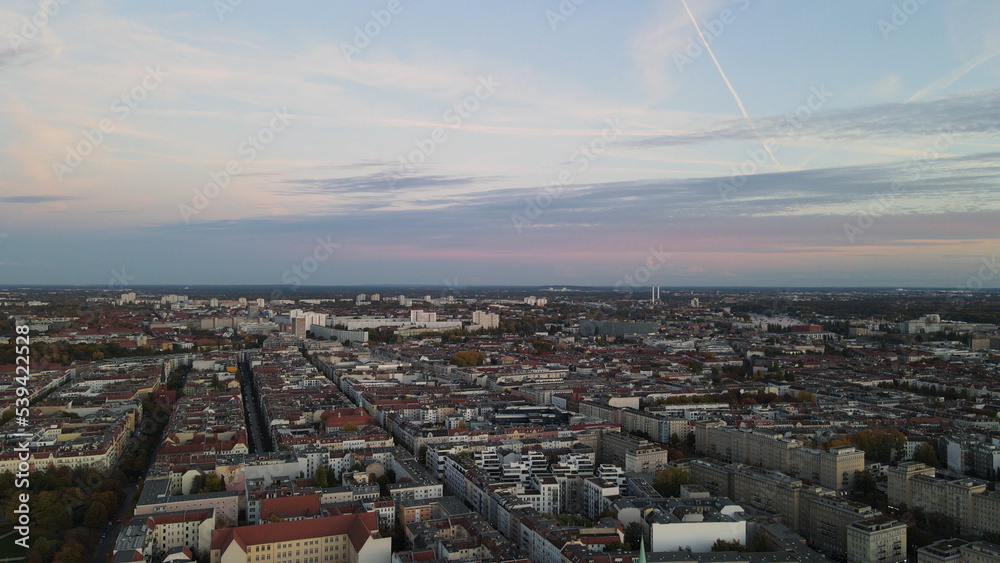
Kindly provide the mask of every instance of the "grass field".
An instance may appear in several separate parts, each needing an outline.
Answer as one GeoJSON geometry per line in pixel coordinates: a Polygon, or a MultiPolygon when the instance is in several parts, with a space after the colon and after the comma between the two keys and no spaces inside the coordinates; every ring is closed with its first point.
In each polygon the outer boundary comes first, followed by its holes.
{"type": "Polygon", "coordinates": [[[9,561],[26,560],[27,551],[13,542],[21,536],[14,530],[13,525],[0,525],[0,562],[9,561]]]}

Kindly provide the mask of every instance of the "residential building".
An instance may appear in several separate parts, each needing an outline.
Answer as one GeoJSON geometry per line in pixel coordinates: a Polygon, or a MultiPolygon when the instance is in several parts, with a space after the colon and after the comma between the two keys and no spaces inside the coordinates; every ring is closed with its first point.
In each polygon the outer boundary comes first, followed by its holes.
{"type": "Polygon", "coordinates": [[[849,563],[903,563],[907,558],[906,525],[898,521],[882,516],[856,521],[847,526],[847,558],[849,563]]]}

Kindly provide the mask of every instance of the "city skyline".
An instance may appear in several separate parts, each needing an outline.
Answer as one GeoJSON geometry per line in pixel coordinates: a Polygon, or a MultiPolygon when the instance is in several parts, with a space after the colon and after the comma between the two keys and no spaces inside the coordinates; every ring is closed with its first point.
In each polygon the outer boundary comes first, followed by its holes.
{"type": "Polygon", "coordinates": [[[1000,287],[996,254],[1000,191],[996,186],[1000,45],[990,33],[1000,18],[1000,7],[987,2],[856,1],[827,6],[760,0],[618,4],[587,2],[476,4],[382,0],[333,6],[314,2],[290,6],[228,0],[153,4],[12,1],[0,11],[0,147],[0,284],[128,286],[234,284],[281,286],[580,286],[679,287],[926,287],[975,289],[1000,287]]]}

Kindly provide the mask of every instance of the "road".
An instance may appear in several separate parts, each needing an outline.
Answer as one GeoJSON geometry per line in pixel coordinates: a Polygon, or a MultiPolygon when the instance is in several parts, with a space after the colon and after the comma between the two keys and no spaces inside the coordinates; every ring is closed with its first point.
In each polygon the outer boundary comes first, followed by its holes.
{"type": "Polygon", "coordinates": [[[124,519],[126,513],[131,506],[137,490],[137,484],[130,483],[125,486],[126,497],[124,501],[120,506],[116,515],[112,517],[109,527],[104,530],[105,538],[97,547],[95,552],[94,563],[103,563],[112,549],[123,526],[126,522],[119,523],[114,520],[124,519]]]}
{"type": "Polygon", "coordinates": [[[258,453],[268,451],[265,445],[271,439],[268,433],[266,442],[260,423],[259,403],[256,381],[253,375],[248,361],[241,361],[239,366],[242,376],[242,385],[244,404],[246,415],[247,429],[251,452],[258,453]]]}

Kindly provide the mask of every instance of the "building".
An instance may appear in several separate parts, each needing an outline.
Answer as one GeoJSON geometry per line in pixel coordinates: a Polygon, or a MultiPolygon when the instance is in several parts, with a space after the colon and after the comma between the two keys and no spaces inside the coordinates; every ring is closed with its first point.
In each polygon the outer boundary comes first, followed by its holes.
{"type": "Polygon", "coordinates": [[[495,313],[491,313],[483,311],[474,311],[472,315],[472,323],[478,325],[485,329],[493,329],[499,327],[499,315],[495,313]]]}
{"type": "Polygon", "coordinates": [[[906,525],[893,519],[882,516],[856,521],[847,526],[847,558],[849,563],[903,563],[906,559],[906,525]]]}
{"type": "Polygon", "coordinates": [[[625,451],[624,467],[624,471],[631,472],[654,473],[667,467],[669,459],[667,450],[654,445],[651,445],[625,451]]]}
{"type": "Polygon", "coordinates": [[[743,545],[747,545],[747,522],[742,515],[744,509],[724,498],[706,498],[708,499],[671,500],[663,504],[661,508],[653,509],[646,518],[646,522],[649,527],[651,542],[651,552],[675,552],[679,550],[689,550],[697,552],[710,552],[714,543],[719,539],[730,542],[738,541],[743,545]]]}
{"type": "Polygon", "coordinates": [[[295,337],[304,338],[308,329],[307,320],[305,317],[291,317],[292,332],[295,337]]]}
{"type": "Polygon", "coordinates": [[[339,515],[294,522],[280,522],[215,530],[212,535],[211,563],[256,563],[261,562],[290,563],[388,563],[391,559],[391,538],[379,535],[377,513],[371,512],[354,514],[339,515]]]}
{"type": "Polygon", "coordinates": [[[955,479],[940,479],[935,477],[934,469],[917,462],[907,462],[891,468],[887,471],[888,477],[888,491],[890,504],[898,506],[904,504],[911,508],[919,508],[927,512],[940,514],[952,519],[966,531],[970,531],[978,526],[984,526],[979,532],[996,530],[991,526],[1000,526],[1000,518],[994,523],[978,520],[973,505],[977,501],[983,503],[985,508],[992,514],[993,506],[985,506],[993,500],[988,497],[981,499],[977,498],[986,491],[987,482],[969,478],[955,479]]]}
{"type": "Polygon", "coordinates": [[[967,544],[967,541],[955,538],[943,539],[920,548],[917,551],[917,563],[960,563],[962,559],[961,547],[967,544]]]}
{"type": "Polygon", "coordinates": [[[169,477],[147,479],[135,509],[135,516],[158,516],[162,514],[213,509],[217,525],[235,525],[238,521],[240,492],[236,490],[195,494],[170,494],[171,485],[169,477]]]}
{"type": "Polygon", "coordinates": [[[985,541],[978,541],[963,545],[960,548],[963,563],[995,563],[1000,562],[1000,545],[985,541]]]}
{"type": "Polygon", "coordinates": [[[912,496],[911,480],[915,477],[919,475],[927,476],[932,478],[936,475],[936,471],[933,467],[929,467],[922,463],[916,462],[904,462],[887,469],[887,489],[888,501],[890,505],[898,506],[904,504],[908,504],[912,496]]]}
{"type": "Polygon", "coordinates": [[[415,309],[410,311],[411,323],[416,324],[433,323],[437,321],[435,312],[426,311],[415,309]]]}
{"type": "Polygon", "coordinates": [[[782,472],[829,489],[840,490],[849,490],[853,488],[857,472],[865,470],[864,452],[850,446],[832,448],[828,451],[805,447],[800,441],[764,431],[728,427],[718,421],[699,421],[696,425],[696,449],[724,460],[782,472]]]}
{"type": "Polygon", "coordinates": [[[790,465],[787,472],[791,475],[810,481],[824,487],[840,490],[850,490],[854,488],[856,474],[864,470],[865,466],[865,456],[863,451],[850,446],[833,447],[828,451],[804,447],[795,448],[791,450],[790,465]]]}

